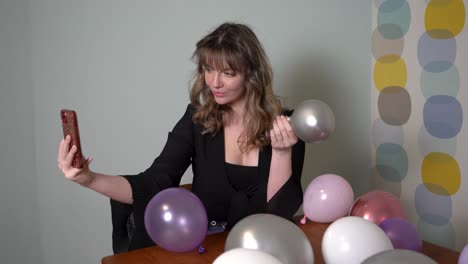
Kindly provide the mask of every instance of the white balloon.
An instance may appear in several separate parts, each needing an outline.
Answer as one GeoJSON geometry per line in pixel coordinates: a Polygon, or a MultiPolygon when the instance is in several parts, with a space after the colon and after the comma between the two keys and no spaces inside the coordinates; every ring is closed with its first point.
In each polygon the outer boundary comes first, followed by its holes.
{"type": "Polygon", "coordinates": [[[325,232],[322,241],[322,252],[324,260],[327,264],[341,263],[358,264],[374,254],[387,250],[393,249],[393,246],[390,240],[384,231],[378,226],[372,222],[360,217],[352,216],[347,216],[337,220],[330,225],[325,232]]]}
{"type": "Polygon", "coordinates": [[[242,264],[283,264],[278,259],[265,252],[258,250],[242,248],[234,248],[236,249],[229,250],[225,252],[216,258],[213,264],[237,264],[241,263],[242,264]]]}

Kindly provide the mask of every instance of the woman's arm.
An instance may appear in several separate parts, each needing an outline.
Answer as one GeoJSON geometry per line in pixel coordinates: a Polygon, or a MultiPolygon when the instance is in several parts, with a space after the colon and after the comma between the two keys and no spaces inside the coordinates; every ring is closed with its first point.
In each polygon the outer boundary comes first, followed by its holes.
{"type": "Polygon", "coordinates": [[[279,191],[284,184],[288,181],[292,174],[292,147],[284,150],[278,150],[272,149],[272,153],[268,184],[267,193],[267,202],[279,191]]]}
{"type": "Polygon", "coordinates": [[[169,134],[165,145],[159,156],[155,159],[151,166],[143,172],[137,175],[131,176],[124,176],[131,187],[132,197],[134,202],[145,204],[158,192],[166,188],[179,186],[181,178],[186,170],[190,165],[192,161],[193,151],[193,124],[192,119],[194,108],[189,104],[184,115],[178,122],[169,134]]]}
{"type": "Polygon", "coordinates": [[[62,139],[59,145],[58,156],[58,166],[66,178],[83,186],[89,188],[110,198],[126,204],[130,204],[133,202],[131,189],[129,183],[123,177],[106,175],[94,172],[89,169],[89,165],[93,159],[88,158],[83,163],[83,168],[76,168],[72,167],[72,162],[77,150],[76,146],[69,147],[71,139],[68,135],[65,139],[62,139]]]}
{"type": "Polygon", "coordinates": [[[71,164],[74,156],[77,150],[74,146],[70,149],[70,138],[68,137],[61,141],[59,148],[58,166],[62,171],[66,178],[83,186],[89,188],[114,200],[127,204],[133,204],[135,200],[140,198],[145,202],[155,194],[161,190],[169,187],[178,185],[183,174],[191,162],[192,149],[193,145],[192,140],[192,119],[193,108],[189,105],[184,115],[169,134],[166,144],[160,155],[146,171],[134,176],[114,176],[93,172],[88,168],[92,160],[87,158],[82,169],[73,168],[71,164]]]}
{"type": "Polygon", "coordinates": [[[271,143],[272,147],[272,154],[269,177],[267,192],[267,201],[269,201],[287,181],[288,181],[292,174],[292,146],[297,143],[298,139],[293,130],[291,125],[285,116],[278,116],[273,124],[273,128],[270,132],[271,143]]]}
{"type": "Polygon", "coordinates": [[[273,128],[277,127],[272,139],[272,155],[269,178],[267,189],[267,199],[266,212],[281,216],[287,218],[291,218],[298,209],[302,203],[303,195],[301,183],[301,179],[305,153],[305,143],[297,138],[292,130],[291,126],[285,117],[282,117],[273,128]],[[283,148],[278,148],[278,146],[283,146],[283,148]]]}
{"type": "Polygon", "coordinates": [[[304,159],[305,151],[305,143],[300,139],[292,148],[292,154],[291,158],[292,166],[292,171],[291,175],[288,179],[272,197],[268,201],[266,207],[266,212],[281,216],[287,218],[291,218],[296,212],[299,208],[303,201],[303,193],[301,183],[301,179],[304,159]]]}
{"type": "Polygon", "coordinates": [[[98,173],[91,172],[94,174],[94,179],[92,183],[87,187],[110,198],[119,202],[126,204],[133,204],[132,191],[131,187],[129,183],[124,177],[120,176],[107,175],[98,173]]]}

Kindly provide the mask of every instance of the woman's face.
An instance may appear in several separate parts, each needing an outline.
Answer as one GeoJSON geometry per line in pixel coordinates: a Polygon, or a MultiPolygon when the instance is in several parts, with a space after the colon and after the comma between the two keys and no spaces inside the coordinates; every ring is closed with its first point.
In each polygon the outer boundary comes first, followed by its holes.
{"type": "Polygon", "coordinates": [[[205,82],[211,91],[213,95],[216,102],[221,105],[229,105],[232,107],[236,105],[240,105],[245,104],[245,94],[244,78],[242,73],[234,71],[228,68],[224,69],[215,69],[209,66],[204,66],[204,70],[205,82]]]}

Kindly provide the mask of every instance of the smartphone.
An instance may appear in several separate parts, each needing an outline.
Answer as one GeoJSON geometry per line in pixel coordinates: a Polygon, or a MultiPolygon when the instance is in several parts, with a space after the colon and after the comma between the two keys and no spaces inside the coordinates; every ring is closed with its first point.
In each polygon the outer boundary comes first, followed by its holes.
{"type": "Polygon", "coordinates": [[[63,109],[60,111],[63,133],[64,139],[68,134],[71,137],[70,148],[75,144],[77,148],[77,151],[74,157],[72,162],[72,166],[76,168],[82,168],[83,164],[83,157],[81,147],[79,132],[78,126],[77,115],[74,110],[63,109]]]}

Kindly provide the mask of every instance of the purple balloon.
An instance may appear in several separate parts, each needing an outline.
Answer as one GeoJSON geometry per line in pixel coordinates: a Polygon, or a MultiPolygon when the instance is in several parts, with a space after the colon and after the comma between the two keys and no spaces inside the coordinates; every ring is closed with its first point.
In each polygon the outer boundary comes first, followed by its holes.
{"type": "Polygon", "coordinates": [[[399,218],[388,218],[378,224],[387,235],[391,241],[395,249],[404,249],[422,252],[422,240],[417,230],[414,225],[403,219],[399,218]]]}
{"type": "Polygon", "coordinates": [[[458,260],[458,264],[468,264],[468,243],[463,249],[460,254],[458,260]]]}
{"type": "Polygon", "coordinates": [[[333,174],[326,174],[319,176],[312,180],[304,193],[303,206],[304,215],[309,219],[316,222],[325,223],[332,222],[347,215],[353,203],[354,197],[353,191],[350,185],[343,177],[333,174]]]}
{"type": "Polygon", "coordinates": [[[199,246],[206,236],[208,227],[208,223],[206,209],[198,197],[191,192],[183,188],[170,188],[159,192],[151,199],[146,208],[144,218],[146,230],[151,239],[159,246],[169,251],[178,252],[185,252],[193,250],[199,246]]]}

